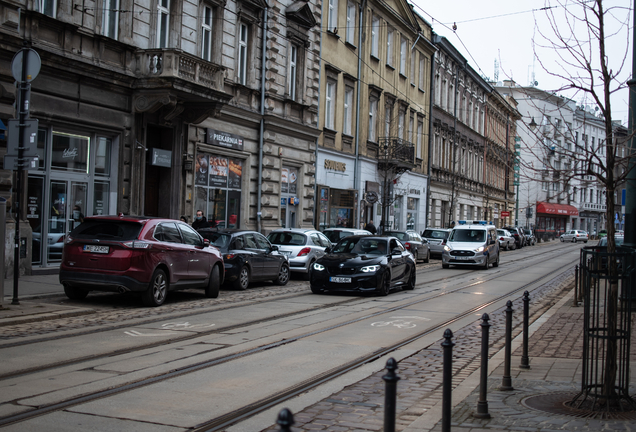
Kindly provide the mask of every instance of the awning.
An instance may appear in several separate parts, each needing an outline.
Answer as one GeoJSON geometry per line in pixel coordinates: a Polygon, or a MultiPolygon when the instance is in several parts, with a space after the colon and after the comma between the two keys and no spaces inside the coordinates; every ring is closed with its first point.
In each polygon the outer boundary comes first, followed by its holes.
{"type": "Polygon", "coordinates": [[[546,214],[555,215],[570,216],[578,216],[578,212],[577,208],[570,205],[553,203],[541,202],[536,202],[536,211],[538,215],[539,213],[546,214]]]}

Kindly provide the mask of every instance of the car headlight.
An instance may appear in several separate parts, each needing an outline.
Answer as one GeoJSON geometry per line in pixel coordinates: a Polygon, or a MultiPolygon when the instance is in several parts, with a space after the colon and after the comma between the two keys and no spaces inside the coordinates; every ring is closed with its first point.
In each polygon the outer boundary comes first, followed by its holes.
{"type": "Polygon", "coordinates": [[[447,245],[445,245],[444,248],[445,251],[450,252],[451,250],[451,248],[447,245]]]}
{"type": "Polygon", "coordinates": [[[381,266],[379,265],[372,265],[370,266],[366,266],[361,268],[361,271],[364,272],[375,272],[379,270],[381,266]]]}
{"type": "Polygon", "coordinates": [[[322,271],[326,268],[324,266],[318,263],[314,263],[313,265],[313,269],[318,271],[322,271]]]}
{"type": "Polygon", "coordinates": [[[475,252],[479,253],[484,251],[486,249],[482,246],[480,247],[475,250],[475,252]]]}

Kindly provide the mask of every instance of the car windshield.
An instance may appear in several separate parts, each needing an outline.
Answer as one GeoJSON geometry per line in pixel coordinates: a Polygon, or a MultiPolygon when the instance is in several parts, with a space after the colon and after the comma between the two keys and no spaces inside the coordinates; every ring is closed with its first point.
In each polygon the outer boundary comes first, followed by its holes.
{"type": "Polygon", "coordinates": [[[361,238],[357,237],[357,238],[344,239],[337,244],[332,251],[332,253],[349,253],[361,255],[369,254],[374,255],[385,255],[387,252],[387,241],[382,239],[368,238],[361,238]]]}
{"type": "Polygon", "coordinates": [[[450,241],[461,242],[485,242],[485,230],[481,230],[475,229],[476,230],[468,229],[464,229],[460,230],[453,230],[449,238],[450,241]]]}
{"type": "Polygon", "coordinates": [[[504,232],[506,231],[501,230],[497,230],[497,234],[500,236],[505,236],[508,235],[504,232]]]}
{"type": "Polygon", "coordinates": [[[446,239],[448,236],[448,231],[426,229],[428,230],[425,230],[422,236],[426,238],[439,239],[446,239]]]}
{"type": "Polygon", "coordinates": [[[387,235],[390,235],[395,237],[402,241],[406,241],[410,240],[408,234],[407,234],[403,232],[386,232],[387,235]]]}
{"type": "Polygon", "coordinates": [[[142,228],[142,224],[137,222],[121,221],[88,220],[84,222],[72,231],[71,237],[78,239],[99,239],[119,241],[128,241],[137,239],[142,228]]]}
{"type": "MultiPolygon", "coordinates": [[[[622,236],[616,236],[615,239],[615,245],[618,246],[622,246],[624,241],[624,237],[622,236]]],[[[607,246],[607,237],[602,237],[604,238],[601,238],[598,244],[598,246],[607,246]]]]}
{"type": "Polygon", "coordinates": [[[207,232],[201,234],[210,241],[210,244],[220,248],[226,247],[230,243],[231,235],[223,233],[215,232],[207,232]]]}
{"type": "Polygon", "coordinates": [[[531,235],[532,233],[532,231],[528,229],[525,229],[524,231],[526,235],[531,235]]]}
{"type": "Polygon", "coordinates": [[[296,245],[298,246],[306,244],[306,236],[300,233],[282,232],[272,232],[267,237],[270,243],[278,245],[296,245]]]}
{"type": "Polygon", "coordinates": [[[326,231],[323,233],[331,242],[335,243],[339,241],[341,239],[352,235],[353,234],[349,231],[333,230],[335,231],[326,231]]]}

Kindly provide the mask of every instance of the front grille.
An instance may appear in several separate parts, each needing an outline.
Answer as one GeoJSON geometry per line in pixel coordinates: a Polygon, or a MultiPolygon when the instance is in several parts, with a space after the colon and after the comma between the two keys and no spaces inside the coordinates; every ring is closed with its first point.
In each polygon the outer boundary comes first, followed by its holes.
{"type": "Polygon", "coordinates": [[[328,267],[327,270],[330,275],[348,275],[355,274],[357,269],[353,268],[328,267]]]}
{"type": "Polygon", "coordinates": [[[475,255],[474,252],[470,251],[454,250],[450,252],[451,257],[452,256],[473,256],[475,255]]]}

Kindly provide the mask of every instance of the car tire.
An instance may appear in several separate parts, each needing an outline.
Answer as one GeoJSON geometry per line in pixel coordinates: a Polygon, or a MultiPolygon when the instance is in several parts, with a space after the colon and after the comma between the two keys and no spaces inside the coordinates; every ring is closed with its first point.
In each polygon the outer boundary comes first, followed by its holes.
{"type": "Polygon", "coordinates": [[[248,288],[250,281],[250,271],[248,266],[244,265],[241,269],[239,273],[238,277],[233,283],[233,287],[237,290],[245,290],[248,288]]]}
{"type": "Polygon", "coordinates": [[[311,290],[313,294],[322,294],[323,292],[322,290],[316,287],[312,286],[311,285],[311,290]]]}
{"type": "Polygon", "coordinates": [[[429,263],[430,261],[430,256],[431,258],[430,252],[430,248],[428,251],[427,249],[426,259],[424,261],[425,263],[429,263]]]}
{"type": "Polygon", "coordinates": [[[156,269],[152,277],[147,290],[142,293],[142,301],[145,306],[154,307],[162,305],[166,298],[169,286],[169,282],[163,269],[156,269]]]}
{"type": "Polygon", "coordinates": [[[499,253],[498,253],[496,261],[492,264],[494,268],[495,267],[499,267],[499,260],[500,258],[499,253]]]}
{"type": "Polygon", "coordinates": [[[483,265],[482,268],[483,270],[487,270],[489,269],[489,265],[488,256],[486,256],[484,267],[483,265]]]}
{"type": "Polygon", "coordinates": [[[560,237],[560,241],[563,242],[564,242],[564,238],[562,237],[560,237]]]}
{"type": "Polygon", "coordinates": [[[411,274],[410,274],[408,283],[406,287],[404,288],[407,290],[413,290],[415,289],[416,277],[416,273],[415,268],[414,266],[411,270],[411,274]]]}
{"type": "Polygon", "coordinates": [[[390,290],[390,280],[391,282],[390,274],[388,278],[387,275],[389,274],[385,272],[382,276],[382,278],[379,285],[379,295],[382,296],[386,296],[389,294],[390,290]]]}
{"type": "Polygon", "coordinates": [[[289,265],[285,262],[284,261],[279,269],[278,277],[272,281],[276,284],[282,286],[286,285],[288,283],[290,276],[290,272],[289,265]]]}
{"type": "Polygon", "coordinates": [[[447,269],[449,268],[449,264],[446,264],[442,263],[442,267],[443,269],[447,269]]]}
{"type": "Polygon", "coordinates": [[[589,241],[585,240],[584,243],[587,243],[589,241]]]}
{"type": "Polygon", "coordinates": [[[220,272],[219,267],[215,265],[210,273],[209,282],[205,289],[205,296],[208,298],[218,298],[220,289],[220,272]]]}
{"type": "Polygon", "coordinates": [[[88,291],[80,288],[72,287],[68,285],[64,284],[64,291],[67,297],[72,300],[82,300],[86,298],[88,294],[88,291]]]}
{"type": "Polygon", "coordinates": [[[419,260],[419,255],[418,251],[415,251],[413,255],[415,263],[417,264],[418,258],[419,260]]]}
{"type": "Polygon", "coordinates": [[[573,238],[572,241],[573,243],[577,243],[577,239],[575,238],[573,238]]]}
{"type": "Polygon", "coordinates": [[[511,250],[516,250],[516,243],[513,243],[511,246],[511,250]]]}
{"type": "Polygon", "coordinates": [[[302,279],[305,281],[310,281],[311,275],[311,269],[313,265],[315,262],[313,259],[309,264],[307,273],[305,273],[302,275],[302,279]]]}

